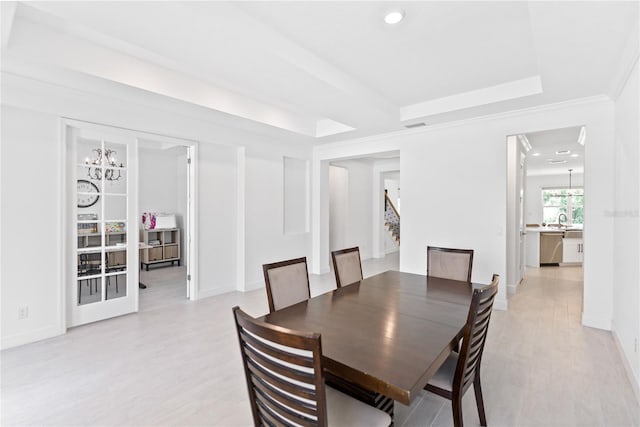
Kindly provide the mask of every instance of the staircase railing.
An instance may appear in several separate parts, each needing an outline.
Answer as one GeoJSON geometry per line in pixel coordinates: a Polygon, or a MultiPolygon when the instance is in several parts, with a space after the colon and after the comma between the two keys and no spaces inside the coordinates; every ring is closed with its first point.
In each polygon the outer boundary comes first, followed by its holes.
{"type": "Polygon", "coordinates": [[[400,241],[400,215],[395,206],[391,200],[388,195],[387,190],[385,190],[385,204],[384,217],[385,225],[397,243],[401,242],[400,241]]]}

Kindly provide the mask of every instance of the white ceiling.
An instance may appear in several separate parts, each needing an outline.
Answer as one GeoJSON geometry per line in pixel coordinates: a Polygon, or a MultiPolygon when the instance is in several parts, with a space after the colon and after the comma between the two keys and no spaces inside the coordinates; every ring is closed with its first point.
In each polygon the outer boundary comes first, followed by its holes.
{"type": "MultiPolygon", "coordinates": [[[[573,173],[584,173],[584,146],[578,142],[580,135],[581,127],[572,127],[568,128],[551,130],[531,133],[525,135],[532,148],[526,155],[527,175],[560,175],[569,174],[568,170],[572,169],[573,173]],[[563,151],[569,151],[569,154],[556,154],[563,151]],[[555,162],[565,162],[563,163],[553,163],[555,162]]],[[[585,128],[585,135],[588,135],[588,129],[585,128]]],[[[585,145],[589,139],[585,137],[585,145]]]]}
{"type": "Polygon", "coordinates": [[[213,114],[223,113],[295,134],[310,136],[321,143],[405,129],[404,125],[419,122],[431,124],[608,93],[627,38],[636,22],[638,2],[425,2],[56,2],[2,3],[2,70],[26,73],[26,65],[48,71],[50,80],[64,73],[73,76],[89,76],[116,85],[136,88],[207,108],[213,114]],[[390,8],[404,8],[406,19],[396,26],[385,25],[382,16],[390,8]]]}

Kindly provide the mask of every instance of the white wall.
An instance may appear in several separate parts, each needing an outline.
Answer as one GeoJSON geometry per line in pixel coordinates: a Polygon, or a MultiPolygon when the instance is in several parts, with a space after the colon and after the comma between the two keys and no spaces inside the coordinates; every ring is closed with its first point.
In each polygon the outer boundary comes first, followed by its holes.
{"type": "Polygon", "coordinates": [[[365,160],[345,160],[347,161],[334,162],[331,164],[346,169],[348,176],[348,194],[346,198],[347,203],[346,212],[346,223],[342,240],[343,248],[359,246],[361,259],[367,259],[372,257],[372,197],[373,175],[372,162],[365,160]]]}
{"type": "Polygon", "coordinates": [[[347,247],[345,242],[347,226],[348,200],[349,193],[348,192],[348,169],[336,166],[329,166],[329,249],[332,251],[343,249],[347,247]]]}
{"type": "MultiPolygon", "coordinates": [[[[236,148],[213,144],[200,144],[198,151],[198,173],[199,183],[196,196],[197,209],[199,213],[197,228],[198,242],[199,285],[198,292],[199,298],[230,291],[236,289],[236,271],[235,267],[237,262],[235,249],[236,245],[236,227],[240,226],[236,220],[235,202],[236,184],[236,148]]],[[[252,218],[256,216],[254,211],[254,215],[248,214],[252,218]]],[[[261,220],[259,214],[256,220],[261,220]]]]}
{"type": "MultiPolygon", "coordinates": [[[[1,273],[2,303],[2,349],[63,333],[61,252],[64,236],[60,236],[63,193],[62,146],[60,118],[64,117],[199,141],[198,187],[196,220],[200,255],[198,272],[200,297],[245,288],[245,283],[238,283],[238,265],[247,270],[246,281],[263,287],[260,267],[262,263],[290,255],[301,256],[309,253],[308,233],[294,236],[284,236],[282,232],[282,156],[311,159],[310,139],[230,118],[212,111],[123,86],[109,86],[106,95],[79,89],[71,89],[42,81],[2,73],[2,163],[1,178],[2,230],[1,273]],[[237,199],[237,147],[246,147],[245,222],[238,224],[237,199]],[[32,251],[34,242],[38,242],[38,250],[45,254],[38,269],[33,269],[31,260],[22,255],[32,251]],[[246,259],[237,259],[239,228],[245,228],[246,259]],[[17,310],[23,306],[30,306],[29,319],[17,321],[17,310]],[[22,185],[15,185],[18,176],[22,185]]],[[[105,86],[96,86],[96,91],[103,90],[105,86]]]]}
{"type": "MultiPolygon", "coordinates": [[[[525,194],[525,222],[533,224],[541,224],[543,219],[542,198],[542,189],[556,187],[568,187],[569,181],[569,175],[567,171],[567,174],[557,175],[535,175],[526,177],[525,194]]],[[[572,187],[582,187],[584,184],[584,175],[581,173],[572,173],[572,187]]]]}
{"type": "MultiPolygon", "coordinates": [[[[179,148],[166,150],[141,148],[139,152],[139,212],[177,213],[178,208],[179,193],[186,193],[186,186],[178,188],[178,158],[186,152],[186,147],[177,147],[179,148]]],[[[182,164],[182,168],[186,170],[186,164],[182,164]]]]}
{"type": "MultiPolygon", "coordinates": [[[[426,246],[430,244],[457,247],[470,247],[475,249],[472,281],[488,283],[493,272],[504,276],[506,268],[506,139],[509,135],[582,125],[587,125],[586,168],[589,172],[584,186],[589,195],[585,200],[585,216],[589,230],[585,235],[585,283],[583,324],[610,330],[612,314],[612,219],[605,212],[613,207],[613,104],[604,98],[593,98],[432,127],[427,129],[406,131],[334,144],[326,144],[314,148],[314,165],[320,165],[330,159],[400,150],[400,169],[402,176],[402,234],[400,256],[400,270],[424,274],[426,270],[426,246]]],[[[321,196],[313,200],[318,206],[313,219],[314,254],[322,255],[322,225],[326,219],[321,196]]],[[[506,289],[503,279],[496,304],[497,308],[507,308],[506,289]]],[[[314,172],[313,185],[319,189],[328,186],[324,174],[314,172]]]]}
{"type": "Polygon", "coordinates": [[[638,348],[640,336],[640,213],[640,126],[639,122],[640,74],[638,61],[635,66],[615,104],[615,207],[611,213],[614,223],[614,274],[612,282],[614,287],[613,314],[613,330],[626,361],[626,365],[630,371],[638,398],[640,401],[640,356],[638,348]]]}
{"type": "MultiPolygon", "coordinates": [[[[284,233],[283,217],[284,213],[284,192],[283,187],[284,177],[283,158],[282,151],[270,150],[266,147],[260,150],[256,149],[247,150],[246,169],[246,207],[245,272],[246,290],[264,287],[264,281],[262,269],[262,264],[310,255],[310,233],[284,233]]],[[[289,151],[288,157],[304,158],[304,151],[302,147],[299,152],[289,151]]]]}
{"type": "Polygon", "coordinates": [[[60,162],[62,144],[58,136],[60,129],[58,117],[52,115],[35,113],[21,109],[2,107],[1,148],[2,152],[1,177],[1,199],[2,215],[0,227],[2,231],[0,273],[2,348],[49,337],[60,333],[62,299],[58,286],[62,278],[61,239],[61,192],[62,186],[60,162]],[[17,320],[19,307],[28,307],[29,315],[27,319],[17,320]]]}
{"type": "MultiPolygon", "coordinates": [[[[421,138],[414,136],[407,141],[401,151],[402,193],[402,233],[400,259],[400,270],[422,274],[426,274],[426,249],[428,245],[435,246],[474,249],[473,281],[489,283],[494,272],[505,278],[506,240],[506,134],[499,135],[488,126],[465,126],[455,129],[446,129],[421,138]]],[[[506,306],[505,280],[503,278],[497,302],[506,306]]]]}

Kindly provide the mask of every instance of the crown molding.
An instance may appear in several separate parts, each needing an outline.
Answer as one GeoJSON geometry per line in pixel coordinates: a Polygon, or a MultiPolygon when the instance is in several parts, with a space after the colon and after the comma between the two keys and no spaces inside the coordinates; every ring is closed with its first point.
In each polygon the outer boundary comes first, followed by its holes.
{"type": "Polygon", "coordinates": [[[610,86],[609,95],[614,101],[617,100],[627,83],[631,75],[633,70],[637,65],[640,59],[640,10],[638,16],[638,21],[632,31],[624,46],[616,71],[611,81],[610,86]]]}
{"type": "Polygon", "coordinates": [[[380,141],[392,138],[423,134],[427,134],[431,132],[441,130],[502,119],[516,117],[524,115],[558,110],[588,105],[595,105],[612,101],[610,97],[606,95],[596,95],[591,97],[578,98],[566,101],[519,109],[498,113],[491,114],[443,123],[425,127],[390,132],[349,140],[345,140],[319,145],[315,145],[313,148],[314,153],[320,153],[325,150],[331,150],[337,147],[342,147],[380,141]]]}

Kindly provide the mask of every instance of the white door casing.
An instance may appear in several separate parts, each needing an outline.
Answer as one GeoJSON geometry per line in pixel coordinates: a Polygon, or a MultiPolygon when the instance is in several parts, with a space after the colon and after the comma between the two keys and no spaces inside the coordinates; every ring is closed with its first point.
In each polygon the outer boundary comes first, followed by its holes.
{"type": "MultiPolygon", "coordinates": [[[[197,251],[197,190],[198,141],[190,140],[64,118],[61,121],[64,152],[62,157],[63,175],[62,232],[62,244],[61,253],[65,254],[62,275],[64,279],[59,293],[61,300],[60,329],[63,334],[66,328],[137,311],[139,302],[139,252],[138,247],[139,233],[138,190],[138,141],[141,139],[186,146],[190,163],[187,167],[187,211],[185,225],[185,243],[188,295],[190,300],[198,300],[197,251]],[[77,205],[77,179],[85,179],[86,167],[84,160],[79,158],[77,147],[78,138],[99,141],[106,141],[107,147],[113,143],[118,144],[116,148],[126,152],[126,159],[120,158],[125,167],[116,169],[126,173],[126,193],[120,194],[100,193],[101,198],[126,199],[126,221],[101,217],[97,220],[101,236],[105,236],[105,223],[126,222],[126,243],[114,249],[100,243],[100,253],[126,250],[126,271],[107,272],[106,257],[101,259],[104,266],[99,275],[103,279],[120,273],[126,275],[126,296],[109,299],[106,288],[99,286],[101,300],[97,303],[78,304],[78,250],[77,217],[79,209],[77,205]]],[[[102,149],[105,143],[100,142],[102,149]]]]}

